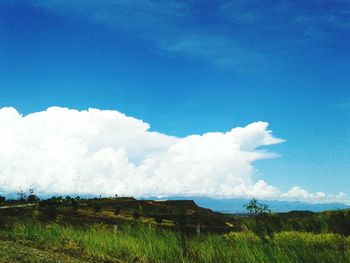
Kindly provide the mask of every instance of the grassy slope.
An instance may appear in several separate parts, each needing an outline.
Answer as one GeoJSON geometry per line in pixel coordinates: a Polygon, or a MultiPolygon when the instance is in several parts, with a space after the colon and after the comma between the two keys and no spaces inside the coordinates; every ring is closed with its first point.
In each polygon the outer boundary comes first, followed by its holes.
{"type": "Polygon", "coordinates": [[[272,214],[255,217],[239,217],[220,214],[197,206],[193,202],[185,201],[156,202],[151,200],[141,201],[133,199],[112,198],[82,199],[77,201],[56,199],[41,202],[35,206],[0,209],[0,258],[0,262],[121,262],[182,262],[325,262],[350,262],[350,237],[347,237],[350,227],[350,210],[330,211],[321,213],[297,212],[282,214],[272,214]],[[211,229],[212,234],[190,235],[184,235],[177,231],[164,230],[169,229],[184,231],[183,227],[194,229],[199,225],[204,229],[211,229]],[[246,230],[227,234],[218,234],[224,228],[229,231],[246,230]],[[139,218],[135,219],[133,214],[139,212],[139,218]],[[162,217],[161,224],[155,219],[160,216],[162,217]],[[114,225],[119,225],[115,232],[114,225]]]}
{"type": "MultiPolygon", "coordinates": [[[[151,228],[144,226],[134,226],[115,232],[111,229],[102,225],[80,228],[69,226],[62,226],[55,224],[22,224],[0,232],[2,239],[16,240],[16,248],[22,249],[21,241],[29,244],[42,250],[31,249],[27,252],[36,256],[46,250],[55,251],[52,256],[62,253],[81,258],[85,262],[89,260],[93,262],[118,262],[122,260],[126,262],[227,262],[284,262],[288,263],[297,262],[350,262],[350,238],[335,234],[317,234],[294,232],[286,232],[276,233],[271,239],[263,240],[253,233],[248,231],[244,232],[234,232],[227,234],[205,234],[198,236],[184,236],[176,232],[151,228]]],[[[61,262],[73,262],[66,256],[61,258],[61,262]]],[[[17,262],[31,262],[29,261],[13,261],[17,262]]]]}

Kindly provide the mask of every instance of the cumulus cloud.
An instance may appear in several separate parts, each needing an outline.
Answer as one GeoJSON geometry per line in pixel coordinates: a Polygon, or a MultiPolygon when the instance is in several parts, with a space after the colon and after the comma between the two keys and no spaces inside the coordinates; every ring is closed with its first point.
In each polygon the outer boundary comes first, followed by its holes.
{"type": "Polygon", "coordinates": [[[341,192],[336,195],[330,194],[326,195],[326,194],[322,192],[310,193],[304,189],[298,186],[295,186],[285,193],[280,193],[279,198],[283,200],[288,200],[305,201],[318,203],[325,202],[337,202],[350,203],[348,199],[346,198],[346,194],[342,192],[341,192]]]}
{"type": "Polygon", "coordinates": [[[86,194],[151,196],[184,195],[203,195],[221,197],[256,197],[266,199],[287,199],[320,200],[326,197],[323,193],[311,194],[298,187],[294,187],[286,193],[282,193],[276,188],[261,180],[255,182],[252,178],[254,171],[253,163],[258,160],[273,158],[278,156],[260,147],[281,143],[282,139],[274,138],[266,122],[257,122],[225,132],[212,132],[201,135],[192,135],[182,138],[167,135],[149,130],[149,124],[116,111],[92,109],[81,111],[57,107],[52,107],[44,111],[23,116],[13,108],[0,108],[0,192],[13,192],[21,188],[33,188],[40,193],[55,194],[86,194]]]}

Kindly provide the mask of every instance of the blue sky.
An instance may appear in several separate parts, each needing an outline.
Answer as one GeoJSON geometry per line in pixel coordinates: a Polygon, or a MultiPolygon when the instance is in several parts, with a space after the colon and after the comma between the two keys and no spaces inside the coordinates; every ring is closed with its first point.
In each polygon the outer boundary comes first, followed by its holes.
{"type": "Polygon", "coordinates": [[[192,134],[201,134],[211,131],[225,131],[257,121],[266,121],[276,137],[284,138],[287,142],[270,147],[274,151],[281,154],[280,158],[256,162],[255,168],[259,169],[255,179],[261,178],[285,192],[294,184],[313,192],[337,193],[343,192],[349,195],[350,173],[350,2],[345,0],[331,1],[171,1],[94,1],[56,1],[52,0],[22,1],[3,0],[0,5],[0,107],[10,106],[25,114],[40,111],[52,106],[86,109],[90,107],[101,109],[113,109],[150,123],[152,130],[180,137],[192,134]]]}

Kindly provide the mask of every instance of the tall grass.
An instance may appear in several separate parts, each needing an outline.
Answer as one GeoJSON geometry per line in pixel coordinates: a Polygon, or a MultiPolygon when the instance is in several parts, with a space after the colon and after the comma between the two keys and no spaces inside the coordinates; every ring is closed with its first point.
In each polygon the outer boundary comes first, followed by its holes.
{"type": "Polygon", "coordinates": [[[272,237],[263,240],[253,233],[248,231],[242,232],[234,232],[227,234],[207,234],[196,236],[185,236],[175,232],[144,226],[130,226],[116,232],[109,227],[98,225],[82,228],[77,227],[35,223],[17,225],[5,233],[8,237],[17,240],[31,240],[33,245],[52,250],[58,250],[87,259],[106,261],[118,259],[135,262],[248,262],[350,262],[350,238],[335,234],[316,234],[297,232],[283,232],[277,233],[272,237]]]}
{"type": "Polygon", "coordinates": [[[71,226],[61,226],[57,224],[45,225],[41,224],[26,225],[17,225],[8,233],[11,238],[32,240],[39,246],[43,247],[47,246],[51,249],[57,249],[75,255],[84,255],[85,258],[93,258],[101,260],[114,259],[123,259],[131,261],[146,262],[179,262],[183,261],[179,235],[177,233],[169,231],[140,226],[130,226],[116,232],[112,229],[101,225],[97,225],[86,228],[79,228],[71,226]]]}

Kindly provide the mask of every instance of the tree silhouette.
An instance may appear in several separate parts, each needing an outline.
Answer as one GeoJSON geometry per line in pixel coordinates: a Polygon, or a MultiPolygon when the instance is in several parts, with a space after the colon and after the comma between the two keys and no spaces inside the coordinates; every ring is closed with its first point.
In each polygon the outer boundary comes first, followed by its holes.
{"type": "Polygon", "coordinates": [[[259,215],[265,213],[270,213],[271,211],[269,208],[269,206],[265,204],[259,203],[257,199],[253,198],[248,204],[244,205],[244,206],[249,213],[249,214],[254,215],[259,215]]]}
{"type": "Polygon", "coordinates": [[[34,193],[34,190],[33,189],[29,189],[29,192],[27,198],[27,202],[30,203],[34,203],[40,200],[39,199],[34,193]]]}

